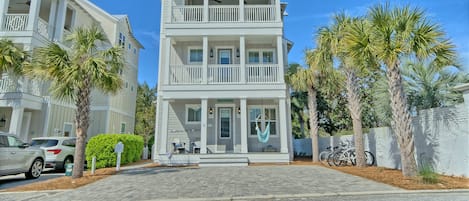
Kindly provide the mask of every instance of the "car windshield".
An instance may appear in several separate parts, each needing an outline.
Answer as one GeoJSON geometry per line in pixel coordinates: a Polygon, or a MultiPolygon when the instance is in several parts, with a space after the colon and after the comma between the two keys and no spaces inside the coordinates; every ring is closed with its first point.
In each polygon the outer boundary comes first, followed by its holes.
{"type": "Polygon", "coordinates": [[[41,139],[36,139],[38,140],[32,140],[31,145],[31,146],[38,147],[49,147],[56,146],[58,144],[58,140],[41,139]]]}

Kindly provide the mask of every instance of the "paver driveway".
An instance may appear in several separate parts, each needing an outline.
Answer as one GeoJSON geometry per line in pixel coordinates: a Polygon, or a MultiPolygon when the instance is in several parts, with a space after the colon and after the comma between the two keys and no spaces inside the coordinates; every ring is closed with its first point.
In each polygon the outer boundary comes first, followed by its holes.
{"type": "MultiPolygon", "coordinates": [[[[401,189],[361,178],[318,166],[250,166],[248,167],[214,167],[192,168],[141,168],[123,171],[119,174],[75,190],[41,195],[36,197],[31,200],[61,201],[66,200],[140,200],[190,199],[199,198],[199,200],[212,199],[253,197],[267,195],[286,195],[324,193],[360,192],[373,191],[393,191],[401,189]]],[[[9,195],[3,198],[15,199],[9,195]]]]}

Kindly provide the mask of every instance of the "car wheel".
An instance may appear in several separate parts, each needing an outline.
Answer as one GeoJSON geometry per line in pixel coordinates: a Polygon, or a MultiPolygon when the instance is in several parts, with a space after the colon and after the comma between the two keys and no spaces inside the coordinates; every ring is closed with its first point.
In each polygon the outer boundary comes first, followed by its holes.
{"type": "Polygon", "coordinates": [[[43,162],[42,160],[38,158],[39,159],[35,159],[30,168],[28,172],[26,174],[25,172],[26,178],[30,179],[34,179],[38,178],[41,174],[43,169],[43,162]]]}
{"type": "Polygon", "coordinates": [[[68,164],[75,162],[73,161],[73,157],[69,156],[67,156],[64,161],[62,169],[65,170],[67,164],[68,164]]]}

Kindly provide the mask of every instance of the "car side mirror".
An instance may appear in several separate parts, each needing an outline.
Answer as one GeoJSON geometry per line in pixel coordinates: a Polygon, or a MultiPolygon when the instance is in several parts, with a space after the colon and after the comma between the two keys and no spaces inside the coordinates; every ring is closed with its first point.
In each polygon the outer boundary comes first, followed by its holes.
{"type": "Polygon", "coordinates": [[[23,143],[23,144],[19,146],[19,148],[23,148],[23,149],[28,147],[31,146],[27,143],[23,143]]]}

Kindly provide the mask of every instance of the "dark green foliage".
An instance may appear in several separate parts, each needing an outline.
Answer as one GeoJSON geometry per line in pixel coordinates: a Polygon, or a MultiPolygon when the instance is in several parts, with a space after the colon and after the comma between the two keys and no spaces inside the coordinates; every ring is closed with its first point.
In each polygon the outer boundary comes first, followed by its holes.
{"type": "Polygon", "coordinates": [[[115,166],[117,156],[114,152],[114,148],[116,144],[120,141],[124,144],[124,151],[122,152],[121,165],[122,165],[140,160],[143,149],[144,142],[141,136],[125,134],[99,134],[99,135],[92,137],[89,141],[86,147],[86,159],[90,165],[93,158],[91,157],[96,156],[96,168],[100,168],[109,167],[115,166]]]}

